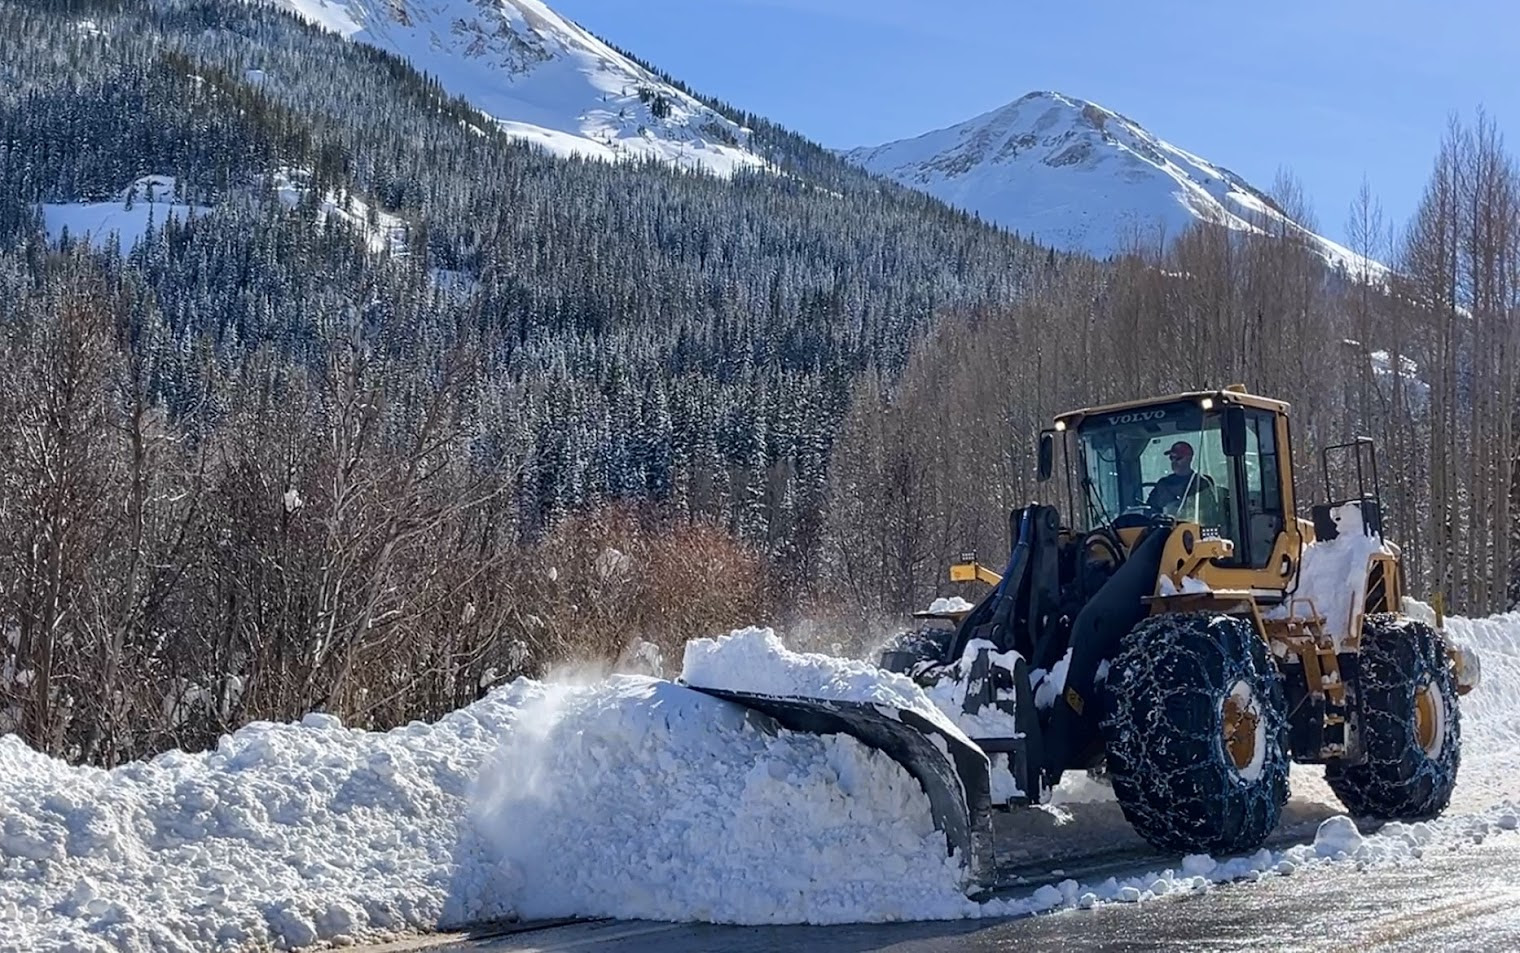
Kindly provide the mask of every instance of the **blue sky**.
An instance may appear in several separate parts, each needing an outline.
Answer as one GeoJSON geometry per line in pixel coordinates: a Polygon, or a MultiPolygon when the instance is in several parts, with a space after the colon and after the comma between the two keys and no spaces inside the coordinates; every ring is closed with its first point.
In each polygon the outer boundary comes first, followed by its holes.
{"type": "Polygon", "coordinates": [[[1389,216],[1401,224],[1414,210],[1450,112],[1470,121],[1480,104],[1496,120],[1512,151],[1520,151],[1520,60],[1514,53],[1520,5],[1512,0],[1381,0],[1281,0],[1275,3],[1184,3],[1173,0],[1073,0],[1031,3],[1018,0],[953,0],[547,0],[556,10],[702,91],[771,118],[831,147],[875,144],[943,127],[1000,106],[1033,89],[1051,89],[1092,100],[1133,118],[1159,136],[1269,188],[1280,166],[1301,178],[1325,235],[1343,240],[1348,208],[1365,174],[1389,216]]]}

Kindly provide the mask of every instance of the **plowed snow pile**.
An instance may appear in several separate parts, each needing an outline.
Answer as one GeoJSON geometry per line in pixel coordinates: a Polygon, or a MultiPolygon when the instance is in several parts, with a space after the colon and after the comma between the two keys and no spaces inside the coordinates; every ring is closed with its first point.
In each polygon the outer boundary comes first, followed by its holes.
{"type": "MultiPolygon", "coordinates": [[[[1003,915],[1201,889],[1215,881],[1317,863],[1415,858],[1429,843],[1456,843],[1514,827],[1520,726],[1520,615],[1480,621],[1451,620],[1450,631],[1482,654],[1486,684],[1464,700],[1465,757],[1452,816],[1427,824],[1391,825],[1365,839],[1343,818],[1329,817],[1311,844],[1236,859],[1186,858],[1145,877],[1083,885],[1070,880],[1009,901],[977,906],[964,899],[919,787],[894,763],[846,738],[769,734],[733,706],[670,683],[625,675],[582,686],[521,680],[436,723],[377,733],[348,730],[324,715],[291,725],[251,724],[203,755],[170,754],[107,772],[73,767],[33,752],[13,736],[0,737],[0,946],[5,949],[198,950],[266,945],[284,948],[502,916],[568,914],[768,923],[1003,915]]],[[[751,629],[692,649],[689,675],[756,691],[805,686],[917,707],[924,696],[910,683],[863,666],[786,652],[769,632],[751,629]]],[[[1100,850],[1105,833],[1085,827],[1068,835],[1100,850]]]]}
{"type": "Polygon", "coordinates": [[[842,736],[770,736],[753,728],[736,707],[671,683],[617,676],[593,688],[547,691],[524,711],[524,721],[483,773],[484,787],[474,812],[475,856],[487,860],[462,896],[464,911],[516,912],[529,917],[587,915],[763,923],[781,920],[824,922],[957,915],[967,907],[921,788],[896,763],[842,736]]]}

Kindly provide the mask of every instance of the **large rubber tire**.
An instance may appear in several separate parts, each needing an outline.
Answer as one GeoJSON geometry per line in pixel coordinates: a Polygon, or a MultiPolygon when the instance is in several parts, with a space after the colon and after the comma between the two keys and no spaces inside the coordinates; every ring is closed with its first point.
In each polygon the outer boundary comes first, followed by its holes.
{"type": "Polygon", "coordinates": [[[1328,763],[1326,781],[1346,808],[1356,816],[1390,820],[1417,820],[1436,816],[1448,806],[1456,781],[1460,760],[1460,716],[1456,686],[1441,635],[1424,622],[1393,614],[1377,614],[1364,619],[1357,690],[1362,714],[1360,728],[1365,759],[1361,764],[1328,763]]]}
{"type": "Polygon", "coordinates": [[[1125,636],[1107,677],[1107,714],[1102,723],[1108,772],[1123,813],[1138,833],[1158,849],[1186,853],[1240,852],[1257,848],[1276,826],[1288,796],[1288,731],[1282,682],[1263,641],[1248,620],[1212,613],[1177,613],[1146,617],[1125,636]]]}

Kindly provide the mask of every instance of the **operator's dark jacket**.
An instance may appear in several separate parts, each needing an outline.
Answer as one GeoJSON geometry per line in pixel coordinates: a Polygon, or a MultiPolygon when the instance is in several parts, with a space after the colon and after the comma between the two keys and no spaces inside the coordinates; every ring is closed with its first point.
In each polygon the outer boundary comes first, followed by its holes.
{"type": "Polygon", "coordinates": [[[1212,488],[1213,482],[1208,476],[1191,471],[1185,474],[1170,473],[1158,480],[1147,501],[1147,505],[1158,509],[1181,501],[1189,483],[1194,482],[1196,488],[1212,488]]]}

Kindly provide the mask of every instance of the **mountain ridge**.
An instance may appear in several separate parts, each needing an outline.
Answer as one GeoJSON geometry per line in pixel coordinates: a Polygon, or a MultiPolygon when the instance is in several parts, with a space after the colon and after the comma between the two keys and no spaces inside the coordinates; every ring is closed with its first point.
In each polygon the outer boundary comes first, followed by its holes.
{"type": "Polygon", "coordinates": [[[767,165],[749,146],[749,130],[662,79],[538,0],[264,0],[352,41],[366,43],[406,59],[418,70],[436,78],[449,93],[465,97],[512,136],[537,144],[557,155],[607,159],[656,160],[680,167],[723,175],[767,165]]]}
{"type": "Polygon", "coordinates": [[[1128,116],[1090,101],[1050,90],[1038,90],[963,122],[881,145],[839,150],[849,161],[1046,244],[1103,258],[1121,253],[1138,241],[1172,238],[1195,221],[1214,221],[1236,231],[1296,230],[1330,266],[1377,272],[1383,267],[1295,222],[1268,194],[1228,168],[1165,141],[1128,116]]]}

